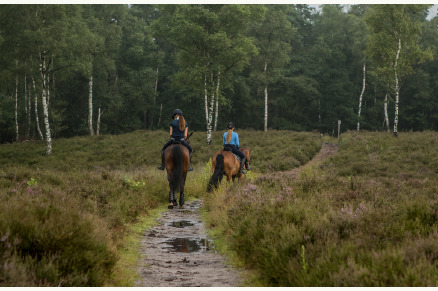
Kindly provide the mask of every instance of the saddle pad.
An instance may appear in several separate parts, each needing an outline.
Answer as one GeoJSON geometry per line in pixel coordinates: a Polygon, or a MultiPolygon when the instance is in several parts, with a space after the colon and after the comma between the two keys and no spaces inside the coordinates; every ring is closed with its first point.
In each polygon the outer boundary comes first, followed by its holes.
{"type": "Polygon", "coordinates": [[[240,164],[241,162],[241,158],[237,155],[233,153],[233,154],[237,159],[240,164]]]}
{"type": "Polygon", "coordinates": [[[241,159],[238,155],[234,154],[230,148],[226,147],[222,150],[224,151],[228,151],[234,155],[238,161],[240,163],[241,163],[241,159]]]}

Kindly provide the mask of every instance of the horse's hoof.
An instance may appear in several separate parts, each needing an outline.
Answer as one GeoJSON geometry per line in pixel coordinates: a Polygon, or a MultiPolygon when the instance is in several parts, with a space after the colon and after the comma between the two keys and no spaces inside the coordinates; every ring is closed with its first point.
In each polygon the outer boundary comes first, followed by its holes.
{"type": "Polygon", "coordinates": [[[173,206],[178,206],[178,204],[176,200],[174,201],[173,202],[173,206]]]}
{"type": "Polygon", "coordinates": [[[173,204],[169,204],[168,207],[168,209],[173,209],[174,205],[173,204]]]}
{"type": "Polygon", "coordinates": [[[180,205],[179,207],[180,209],[184,209],[185,208],[184,205],[180,205]]]}

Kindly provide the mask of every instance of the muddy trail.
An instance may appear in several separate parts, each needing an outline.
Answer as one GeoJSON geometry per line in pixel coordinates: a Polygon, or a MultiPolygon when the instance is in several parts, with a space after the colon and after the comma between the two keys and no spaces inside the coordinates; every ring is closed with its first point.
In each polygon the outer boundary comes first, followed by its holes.
{"type": "MultiPolygon", "coordinates": [[[[141,262],[138,270],[140,277],[134,286],[157,287],[237,287],[242,286],[243,282],[240,271],[228,266],[225,258],[214,251],[214,243],[208,236],[207,231],[200,217],[201,200],[195,200],[186,204],[184,209],[175,208],[164,212],[157,222],[156,226],[146,231],[141,243],[141,262]]],[[[325,143],[318,154],[306,165],[318,163],[337,152],[338,145],[325,143]]],[[[287,175],[292,179],[298,177],[301,167],[284,172],[280,175],[287,175]]]]}

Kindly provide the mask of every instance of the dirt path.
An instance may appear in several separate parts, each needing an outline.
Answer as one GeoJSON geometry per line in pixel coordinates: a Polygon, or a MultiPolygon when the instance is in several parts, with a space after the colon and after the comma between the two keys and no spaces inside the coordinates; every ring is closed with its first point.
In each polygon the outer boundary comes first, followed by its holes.
{"type": "Polygon", "coordinates": [[[147,231],[142,242],[141,252],[144,258],[139,269],[141,280],[137,281],[135,286],[162,287],[235,287],[240,286],[240,280],[238,272],[229,268],[226,263],[224,258],[212,250],[212,241],[208,236],[200,217],[199,210],[202,200],[196,200],[186,204],[184,209],[175,209],[164,212],[157,226],[147,231]]]}
{"type": "MultiPolygon", "coordinates": [[[[238,271],[227,266],[225,258],[216,253],[212,249],[213,244],[208,235],[200,216],[199,211],[202,201],[196,200],[186,204],[184,209],[174,209],[164,212],[158,221],[158,225],[147,231],[142,241],[141,254],[143,258],[139,270],[141,279],[136,282],[135,286],[158,287],[236,287],[241,286],[242,282],[238,271]]],[[[318,154],[306,165],[317,163],[337,152],[338,145],[325,143],[318,154]]],[[[298,176],[301,167],[285,172],[281,172],[281,175],[287,175],[292,178],[298,176]]]]}
{"type": "Polygon", "coordinates": [[[321,162],[337,152],[339,147],[339,145],[338,144],[328,143],[324,143],[321,148],[321,149],[309,162],[302,166],[297,168],[292,169],[292,170],[280,172],[279,174],[284,175],[291,176],[291,178],[297,178],[303,166],[309,166],[317,164],[321,162]]]}

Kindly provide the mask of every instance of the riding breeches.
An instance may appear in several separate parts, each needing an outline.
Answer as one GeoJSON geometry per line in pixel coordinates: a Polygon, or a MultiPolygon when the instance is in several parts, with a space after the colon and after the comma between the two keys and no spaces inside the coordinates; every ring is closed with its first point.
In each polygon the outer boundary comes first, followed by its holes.
{"type": "MultiPolygon", "coordinates": [[[[192,149],[190,145],[183,139],[180,141],[179,139],[178,142],[179,142],[186,147],[189,151],[189,153],[192,153],[192,149]]],[[[163,146],[162,151],[163,151],[169,146],[176,141],[172,139],[171,139],[163,146]]]]}
{"type": "Polygon", "coordinates": [[[243,152],[236,148],[234,144],[233,145],[229,144],[225,144],[224,147],[224,149],[227,148],[231,149],[232,153],[237,155],[238,156],[242,159],[246,157],[245,156],[243,152]]]}

